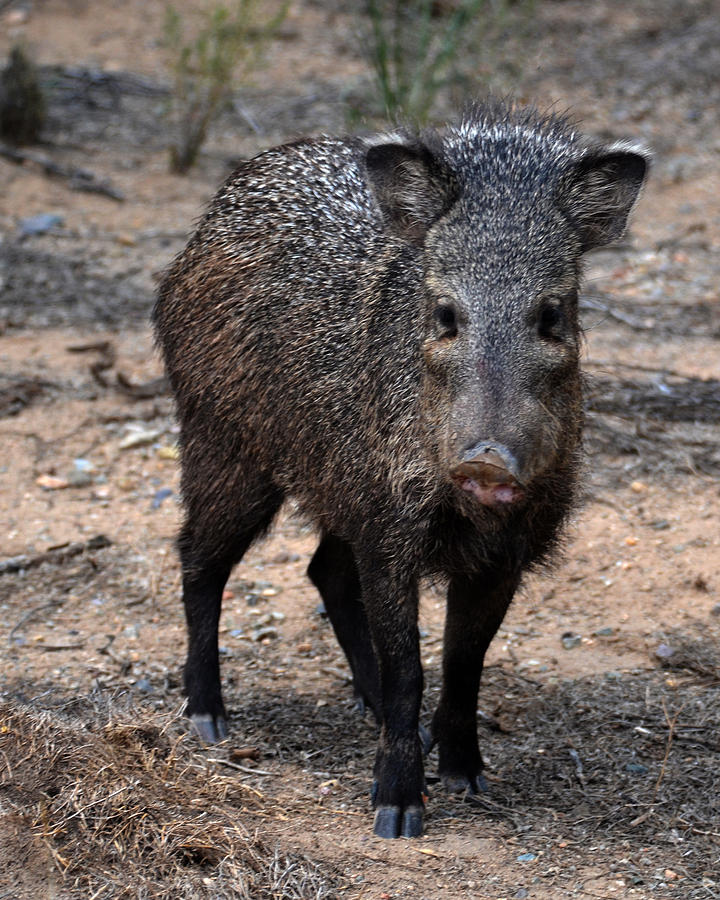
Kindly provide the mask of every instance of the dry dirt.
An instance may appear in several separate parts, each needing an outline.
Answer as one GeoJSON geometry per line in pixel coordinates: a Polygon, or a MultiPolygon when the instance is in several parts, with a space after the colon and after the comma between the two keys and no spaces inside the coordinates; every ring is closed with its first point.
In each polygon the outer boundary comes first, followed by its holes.
{"type": "MultiPolygon", "coordinates": [[[[316,538],[288,509],[270,537],[249,552],[228,585],[221,627],[224,688],[233,730],[227,746],[204,748],[184,734],[179,674],[185,647],[174,540],[180,514],[171,401],[164,394],[140,400],[115,382],[118,372],[136,386],[161,375],[147,321],[156,275],[182,247],[195,219],[234,160],[295,134],[344,129],[344,100],[365,77],[349,3],[295,2],[266,66],[215,130],[198,167],[187,178],[167,175],[163,54],[159,41],[164,4],[132,0],[122,5],[52,0],[42,4],[1,4],[0,59],[21,35],[42,64],[51,99],[47,141],[36,152],[109,180],[126,197],[121,203],[0,158],[0,657],[0,897],[292,897],[403,898],[720,897],[720,374],[720,214],[719,11],[716,3],[537,2],[533,29],[507,37],[512,66],[499,50],[499,89],[571,109],[595,133],[641,138],[657,153],[654,173],[624,244],[590,258],[583,306],[588,382],[586,493],[555,571],[528,578],[491,648],[480,700],[479,724],[491,792],[472,804],[431,786],[426,837],[388,842],[372,837],[368,795],[376,727],[354,712],[347,668],[304,572],[316,538]],[[167,822],[181,820],[197,837],[182,839],[182,865],[168,875],[150,850],[123,841],[150,808],[162,819],[162,791],[146,786],[153,766],[176,753],[185,766],[166,770],[167,822]],[[94,813],[111,791],[98,772],[125,766],[155,805],[112,813],[127,822],[114,832],[94,813]],[[22,220],[51,211],[62,219],[44,234],[23,235],[22,220]],[[242,853],[227,837],[233,821],[248,834],[242,853]],[[95,799],[77,799],[91,770],[95,799]],[[221,831],[203,832],[211,812],[221,831]]],[[[439,588],[427,588],[421,604],[422,646],[427,675],[426,722],[437,694],[444,603],[439,588]]]]}

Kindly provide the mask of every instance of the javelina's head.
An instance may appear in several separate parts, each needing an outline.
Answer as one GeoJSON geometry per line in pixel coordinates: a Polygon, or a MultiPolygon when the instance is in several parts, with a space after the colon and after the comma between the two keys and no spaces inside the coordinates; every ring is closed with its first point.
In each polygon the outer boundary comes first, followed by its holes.
{"type": "Polygon", "coordinates": [[[416,248],[422,270],[422,341],[425,423],[441,466],[459,489],[484,506],[501,507],[519,503],[547,473],[569,470],[580,440],[582,422],[579,357],[578,291],[582,253],[620,237],[645,176],[648,160],[644,151],[622,143],[606,146],[585,141],[558,118],[542,118],[526,111],[518,116],[503,110],[477,111],[443,138],[434,135],[415,141],[377,144],[366,154],[369,178],[389,229],[416,248]]]}

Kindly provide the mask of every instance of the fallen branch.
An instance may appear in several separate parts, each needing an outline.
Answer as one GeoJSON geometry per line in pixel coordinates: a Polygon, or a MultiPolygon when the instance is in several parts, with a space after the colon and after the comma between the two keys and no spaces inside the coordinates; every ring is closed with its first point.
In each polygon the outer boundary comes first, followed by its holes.
{"type": "Polygon", "coordinates": [[[119,370],[116,374],[117,385],[123,392],[136,399],[149,399],[168,394],[170,389],[168,380],[164,375],[140,384],[134,384],[119,370]]]}
{"type": "Polygon", "coordinates": [[[654,324],[648,324],[635,317],[624,314],[613,308],[601,301],[586,296],[579,302],[580,309],[587,310],[593,310],[602,312],[609,317],[635,330],[647,331],[655,328],[654,324]]]}
{"type": "Polygon", "coordinates": [[[275,773],[265,770],[257,769],[231,762],[222,758],[208,757],[206,761],[223,765],[246,774],[252,775],[267,776],[274,777],[275,773]]]}
{"type": "Polygon", "coordinates": [[[28,645],[28,648],[45,652],[54,652],[84,649],[85,645],[84,643],[79,643],[56,645],[46,645],[37,643],[39,644],[34,644],[28,645]]]}
{"type": "Polygon", "coordinates": [[[102,373],[106,370],[112,368],[116,362],[117,354],[114,344],[110,341],[105,340],[82,345],[73,345],[66,348],[68,352],[74,353],[95,352],[100,354],[99,359],[90,365],[90,371],[95,380],[103,387],[109,387],[108,382],[102,373]]]}
{"type": "Polygon", "coordinates": [[[622,369],[636,371],[666,377],[671,377],[681,379],[685,381],[697,381],[696,376],[684,374],[676,370],[665,367],[651,366],[647,366],[635,363],[630,363],[619,360],[587,358],[586,362],[586,366],[592,366],[600,368],[604,368],[608,370],[607,374],[613,375],[616,369],[622,369]]]}
{"type": "MultiPolygon", "coordinates": [[[[114,344],[108,340],[79,345],[73,345],[66,348],[68,352],[76,353],[95,352],[99,353],[99,359],[90,366],[90,371],[94,378],[102,387],[107,388],[112,386],[103,373],[115,365],[117,358],[117,352],[114,344]]],[[[151,399],[169,393],[169,383],[166,377],[162,376],[140,384],[135,384],[119,370],[116,374],[116,386],[125,394],[135,399],[151,399]]]]}
{"type": "Polygon", "coordinates": [[[50,609],[54,609],[61,605],[60,601],[51,601],[32,608],[26,613],[16,624],[11,630],[8,636],[8,643],[12,644],[14,636],[18,630],[33,618],[40,613],[50,609]]]}
{"type": "Polygon", "coordinates": [[[47,551],[31,557],[23,554],[0,561],[0,575],[17,573],[40,565],[46,562],[50,562],[54,564],[61,564],[85,552],[104,548],[111,545],[111,541],[104,535],[98,535],[85,542],[70,542],[51,548],[47,551]]]}
{"type": "Polygon", "coordinates": [[[660,786],[665,777],[667,765],[676,729],[678,718],[684,707],[677,711],[671,720],[666,706],[665,699],[661,698],[663,711],[668,729],[665,751],[658,777],[654,786],[652,796],[649,803],[647,811],[630,822],[630,827],[633,828],[642,823],[652,816],[655,811],[655,804],[657,800],[660,786]]]}
{"type": "Polygon", "coordinates": [[[17,149],[4,144],[0,144],[0,156],[5,158],[19,165],[30,163],[41,168],[47,176],[68,180],[70,189],[86,192],[100,194],[119,202],[125,201],[124,195],[106,180],[98,180],[94,173],[88,170],[60,164],[41,154],[17,149]]]}
{"type": "Polygon", "coordinates": [[[668,249],[676,249],[681,246],[686,248],[693,247],[707,250],[709,245],[707,240],[700,240],[688,243],[685,239],[694,234],[707,232],[707,225],[703,222],[691,223],[677,234],[671,237],[656,242],[655,247],[656,252],[668,249]]]}
{"type": "Polygon", "coordinates": [[[47,389],[58,387],[54,383],[37,378],[17,377],[6,386],[0,389],[0,418],[16,415],[29,405],[47,389]]]}
{"type": "Polygon", "coordinates": [[[118,101],[123,93],[141,96],[159,97],[168,95],[170,91],[168,86],[156,82],[151,79],[132,72],[109,72],[99,69],[77,66],[50,65],[42,67],[44,73],[48,73],[54,83],[61,88],[70,88],[76,91],[76,83],[80,82],[80,87],[86,90],[99,87],[104,88],[111,94],[114,100],[118,101]],[[63,82],[70,82],[64,86],[63,82]]]}

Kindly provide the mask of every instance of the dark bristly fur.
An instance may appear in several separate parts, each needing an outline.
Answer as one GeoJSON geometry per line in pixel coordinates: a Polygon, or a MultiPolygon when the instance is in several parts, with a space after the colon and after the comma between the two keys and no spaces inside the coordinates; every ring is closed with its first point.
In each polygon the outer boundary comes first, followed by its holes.
{"type": "Polygon", "coordinates": [[[605,147],[581,137],[562,118],[492,103],[474,106],[458,126],[418,136],[403,132],[363,138],[301,140],[266,152],[240,166],[218,193],[194,236],[167,273],[153,314],[181,424],[183,494],[187,513],[179,541],[190,643],[185,674],[189,713],[203,738],[219,739],[227,728],[219,681],[217,626],[224,582],[249,545],[269,528],[284,499],[291,496],[323,536],[309,569],[351,665],[357,691],[381,724],[373,790],[376,834],[414,836],[422,831],[424,781],[418,725],[422,683],[417,631],[418,581],[427,574],[448,579],[448,604],[441,699],[432,723],[442,779],[449,790],[478,789],[483,781],[474,719],[483,658],[525,570],[550,557],[573,501],[582,427],[577,300],[581,253],[620,237],[646,172],[646,153],[625,143],[605,147]],[[500,472],[500,487],[487,474],[500,472]]]}

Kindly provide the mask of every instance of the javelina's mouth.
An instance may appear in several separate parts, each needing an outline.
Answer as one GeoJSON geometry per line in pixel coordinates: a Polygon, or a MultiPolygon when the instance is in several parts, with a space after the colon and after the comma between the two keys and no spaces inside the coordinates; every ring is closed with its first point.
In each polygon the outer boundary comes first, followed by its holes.
{"type": "Polygon", "coordinates": [[[524,497],[525,491],[522,485],[511,471],[503,456],[493,449],[486,449],[481,453],[463,461],[451,471],[451,478],[463,490],[471,494],[483,505],[494,507],[516,503],[524,497]]]}

